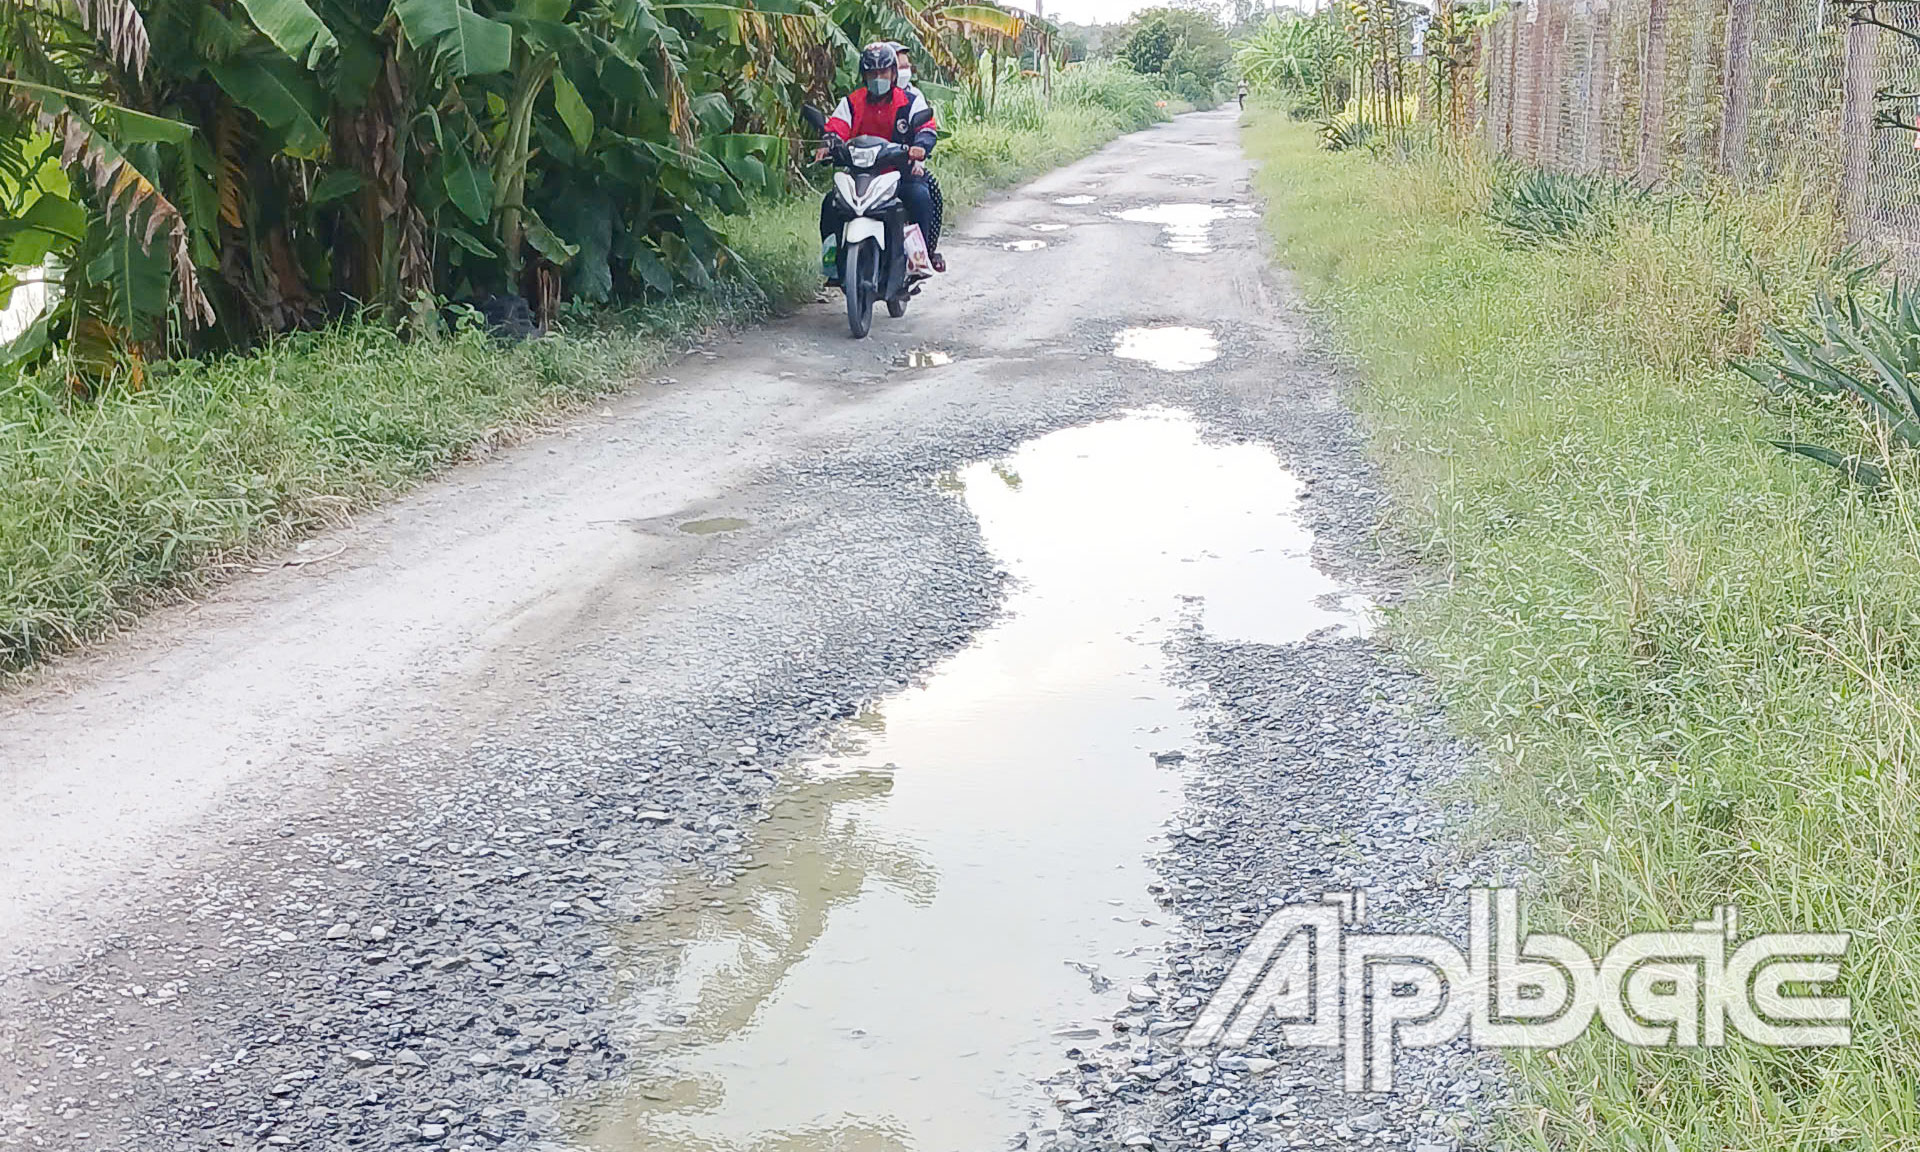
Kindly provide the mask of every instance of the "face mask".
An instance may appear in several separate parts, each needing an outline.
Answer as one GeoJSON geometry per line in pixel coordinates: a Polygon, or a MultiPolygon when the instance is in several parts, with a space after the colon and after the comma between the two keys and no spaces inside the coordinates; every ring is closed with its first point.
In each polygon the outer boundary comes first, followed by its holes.
{"type": "Polygon", "coordinates": [[[903,86],[911,83],[913,72],[911,68],[907,66],[900,66],[898,69],[898,80],[903,86]]]}
{"type": "Polygon", "coordinates": [[[883,97],[889,94],[893,85],[893,80],[888,77],[873,77],[866,80],[866,86],[870,94],[875,97],[883,97]]]}

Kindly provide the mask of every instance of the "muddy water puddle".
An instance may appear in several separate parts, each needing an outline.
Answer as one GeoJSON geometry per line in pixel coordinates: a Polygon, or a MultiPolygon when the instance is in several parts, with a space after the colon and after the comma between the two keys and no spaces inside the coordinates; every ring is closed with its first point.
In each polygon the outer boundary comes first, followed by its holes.
{"type": "Polygon", "coordinates": [[[1156,224],[1162,226],[1167,248],[1178,253],[1201,255],[1213,252],[1212,226],[1220,220],[1252,218],[1257,214],[1250,208],[1206,203],[1166,203],[1114,213],[1122,221],[1156,224]]]}
{"type": "Polygon", "coordinates": [[[1067,196],[1055,198],[1054,203],[1065,206],[1081,206],[1093,203],[1098,197],[1087,194],[1076,194],[1067,196]]]}
{"type": "Polygon", "coordinates": [[[1180,801],[1183,759],[1197,739],[1162,645],[1189,626],[1225,639],[1286,644],[1323,629],[1359,630],[1364,619],[1309,559],[1311,536],[1298,520],[1300,485],[1262,445],[1209,443],[1186,414],[1156,409],[1053,433],[951,475],[942,486],[965,501],[1014,582],[1000,620],[915,687],[869,707],[838,732],[831,752],[787,778],[766,821],[750,829],[744,873],[725,888],[690,879],[624,942],[637,1062],[630,1088],[593,1120],[586,1146],[616,1152],[964,1152],[1003,1148],[1022,1129],[1056,1122],[1036,1079],[1057,1069],[1068,1046],[1098,1044],[1129,989],[1152,967],[1169,926],[1150,897],[1146,855],[1180,801]]]}
{"type": "Polygon", "coordinates": [[[950,353],[935,349],[914,349],[896,356],[894,360],[895,367],[906,368],[926,368],[947,366],[953,362],[953,357],[950,353]]]}
{"type": "Polygon", "coordinates": [[[1027,252],[1036,251],[1048,247],[1048,241],[1036,239],[1023,239],[1003,243],[1002,247],[1007,251],[1020,252],[1027,252]]]}

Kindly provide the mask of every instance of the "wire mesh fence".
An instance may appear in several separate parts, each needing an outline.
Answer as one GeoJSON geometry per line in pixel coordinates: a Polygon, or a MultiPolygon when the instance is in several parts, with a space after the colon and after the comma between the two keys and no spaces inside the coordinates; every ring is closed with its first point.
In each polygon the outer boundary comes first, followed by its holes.
{"type": "Polygon", "coordinates": [[[1619,177],[1650,187],[1722,176],[1744,184],[1793,179],[1816,195],[1831,196],[1850,237],[1910,268],[1920,263],[1920,134],[1913,130],[1920,110],[1920,40],[1902,34],[1920,34],[1920,0],[1534,0],[1510,8],[1485,29],[1482,53],[1486,84],[1482,129],[1495,149],[1546,168],[1619,177]]]}

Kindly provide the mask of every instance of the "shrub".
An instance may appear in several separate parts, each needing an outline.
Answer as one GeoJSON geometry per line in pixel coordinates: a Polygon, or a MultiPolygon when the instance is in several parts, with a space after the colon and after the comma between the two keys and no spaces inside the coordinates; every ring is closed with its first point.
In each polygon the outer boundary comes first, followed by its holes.
{"type": "Polygon", "coordinates": [[[1509,245],[1526,246],[1548,242],[1561,242],[1590,237],[1611,228],[1621,208],[1645,195],[1630,186],[1609,178],[1535,169],[1511,169],[1496,180],[1486,215],[1491,226],[1509,245]]]}

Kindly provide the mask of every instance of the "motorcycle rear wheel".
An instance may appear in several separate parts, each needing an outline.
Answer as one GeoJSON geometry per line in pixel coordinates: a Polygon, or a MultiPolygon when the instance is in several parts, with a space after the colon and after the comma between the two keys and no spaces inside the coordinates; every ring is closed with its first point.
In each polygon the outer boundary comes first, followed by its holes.
{"type": "Polygon", "coordinates": [[[849,329],[852,339],[864,339],[870,331],[874,298],[878,276],[878,252],[876,244],[871,239],[858,242],[852,253],[843,253],[843,290],[846,298],[849,329]]]}

